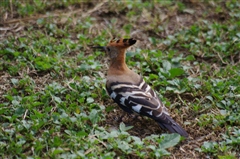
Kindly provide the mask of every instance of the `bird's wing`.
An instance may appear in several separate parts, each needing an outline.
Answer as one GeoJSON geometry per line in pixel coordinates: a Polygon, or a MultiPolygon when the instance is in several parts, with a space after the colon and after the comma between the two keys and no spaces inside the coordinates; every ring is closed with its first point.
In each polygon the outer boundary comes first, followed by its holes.
{"type": "Polygon", "coordinates": [[[148,116],[154,119],[155,117],[159,117],[160,116],[164,113],[168,115],[167,110],[159,99],[156,94],[146,82],[142,79],[138,84],[113,82],[107,87],[107,90],[110,96],[116,103],[140,114],[148,116]]]}

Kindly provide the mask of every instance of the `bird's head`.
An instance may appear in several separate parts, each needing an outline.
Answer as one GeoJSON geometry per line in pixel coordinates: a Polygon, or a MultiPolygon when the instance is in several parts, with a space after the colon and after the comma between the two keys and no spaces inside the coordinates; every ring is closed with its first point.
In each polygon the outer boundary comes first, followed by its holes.
{"type": "Polygon", "coordinates": [[[109,42],[107,46],[103,46],[102,48],[102,46],[94,47],[92,48],[98,49],[102,51],[104,51],[108,54],[111,59],[115,58],[117,57],[119,53],[123,53],[124,52],[125,54],[125,50],[136,43],[137,40],[135,40],[131,38],[129,39],[113,39],[109,42]]]}

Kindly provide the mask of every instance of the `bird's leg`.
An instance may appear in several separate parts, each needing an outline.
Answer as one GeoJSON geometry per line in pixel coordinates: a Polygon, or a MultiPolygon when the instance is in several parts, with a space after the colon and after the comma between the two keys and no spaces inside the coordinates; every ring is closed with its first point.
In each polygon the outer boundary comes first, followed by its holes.
{"type": "Polygon", "coordinates": [[[138,117],[138,115],[133,113],[134,114],[128,114],[128,118],[129,117],[132,119],[131,122],[134,121],[135,123],[135,121],[138,117]]]}
{"type": "Polygon", "coordinates": [[[118,117],[115,118],[117,122],[122,122],[124,117],[126,114],[121,115],[118,119],[118,117]]]}
{"type": "Polygon", "coordinates": [[[138,119],[138,115],[133,113],[127,113],[127,116],[129,120],[128,121],[126,124],[127,125],[132,125],[136,123],[138,119]]]}
{"type": "Polygon", "coordinates": [[[135,121],[137,119],[138,115],[131,113],[124,113],[124,114],[119,117],[120,118],[117,117],[115,118],[117,122],[123,122],[123,118],[126,116],[132,120],[129,122],[135,121]]]}

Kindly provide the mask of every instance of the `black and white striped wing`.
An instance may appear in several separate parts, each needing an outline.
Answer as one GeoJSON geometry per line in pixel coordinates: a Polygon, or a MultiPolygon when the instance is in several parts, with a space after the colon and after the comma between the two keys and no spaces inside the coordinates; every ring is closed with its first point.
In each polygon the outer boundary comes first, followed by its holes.
{"type": "Polygon", "coordinates": [[[134,85],[130,83],[119,83],[117,82],[111,83],[110,87],[107,90],[110,96],[121,108],[130,113],[134,111],[134,112],[151,117],[152,118],[161,116],[163,112],[164,113],[168,114],[165,107],[164,106],[157,96],[155,92],[151,89],[149,85],[147,85],[145,81],[142,79],[140,83],[138,85],[134,85]]]}
{"type": "Polygon", "coordinates": [[[169,115],[167,111],[167,110],[163,104],[159,99],[156,94],[146,82],[142,79],[140,83],[136,85],[129,83],[124,83],[114,82],[109,85],[109,87],[106,87],[109,95],[123,110],[129,113],[135,112],[142,115],[147,116],[153,119],[158,122],[161,127],[167,129],[171,132],[176,132],[184,136],[188,136],[187,135],[186,131],[179,126],[169,115]]]}

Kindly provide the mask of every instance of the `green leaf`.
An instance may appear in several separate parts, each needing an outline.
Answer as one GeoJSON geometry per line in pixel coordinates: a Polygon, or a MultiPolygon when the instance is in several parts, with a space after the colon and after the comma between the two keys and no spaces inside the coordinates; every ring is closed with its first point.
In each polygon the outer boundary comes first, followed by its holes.
{"type": "Polygon", "coordinates": [[[53,143],[55,147],[56,147],[62,144],[62,142],[61,138],[60,138],[57,136],[55,136],[53,140],[53,143]]]}
{"type": "Polygon", "coordinates": [[[171,63],[169,61],[165,60],[163,60],[162,64],[164,69],[166,72],[170,70],[171,68],[171,63]]]}
{"type": "Polygon", "coordinates": [[[170,74],[170,77],[173,78],[177,76],[179,76],[185,73],[183,69],[179,68],[173,68],[169,70],[170,74]]]}
{"type": "Polygon", "coordinates": [[[55,148],[57,149],[53,148],[52,155],[56,155],[62,153],[64,150],[61,148],[55,148]]]}
{"type": "Polygon", "coordinates": [[[61,103],[62,102],[61,98],[54,96],[53,95],[53,99],[58,103],[61,103]]]}
{"type": "Polygon", "coordinates": [[[97,123],[97,122],[99,118],[98,111],[95,109],[93,109],[90,113],[89,117],[91,121],[93,124],[97,123]]]}
{"type": "Polygon", "coordinates": [[[161,148],[154,151],[155,152],[155,156],[158,158],[163,156],[170,155],[170,153],[166,150],[161,148]]]}
{"type": "Polygon", "coordinates": [[[231,155],[221,156],[219,154],[218,158],[221,159],[237,159],[235,156],[231,155]]]}
{"type": "Polygon", "coordinates": [[[186,58],[186,60],[190,61],[194,61],[195,59],[196,58],[192,55],[188,55],[186,58]]]}
{"type": "Polygon", "coordinates": [[[175,146],[176,145],[180,142],[181,136],[178,134],[172,133],[174,134],[164,134],[160,136],[164,137],[161,143],[159,143],[159,148],[160,146],[163,150],[164,149],[175,146]]]}
{"type": "Polygon", "coordinates": [[[18,79],[12,78],[11,81],[14,85],[17,85],[19,81],[18,79]]]}
{"type": "Polygon", "coordinates": [[[120,148],[123,152],[127,152],[131,150],[131,145],[129,144],[125,141],[118,141],[117,143],[119,150],[120,148]]]}
{"type": "Polygon", "coordinates": [[[88,97],[87,99],[87,103],[89,103],[89,104],[94,102],[94,99],[92,97],[88,97]]]}
{"type": "Polygon", "coordinates": [[[20,107],[17,108],[15,112],[16,115],[21,116],[24,114],[25,110],[25,108],[24,108],[20,106],[20,107]]]}
{"type": "Polygon", "coordinates": [[[112,106],[107,106],[109,107],[106,107],[105,111],[108,113],[112,111],[114,111],[112,110],[116,107],[112,106]]]}
{"type": "Polygon", "coordinates": [[[122,132],[127,131],[133,128],[133,126],[126,126],[122,121],[119,127],[120,131],[124,131],[122,132]]]}
{"type": "Polygon", "coordinates": [[[77,136],[80,137],[84,137],[88,135],[89,134],[84,131],[81,131],[77,133],[77,136]]]}
{"type": "Polygon", "coordinates": [[[206,96],[206,99],[209,99],[212,103],[213,101],[213,97],[211,96],[206,96]]]}

